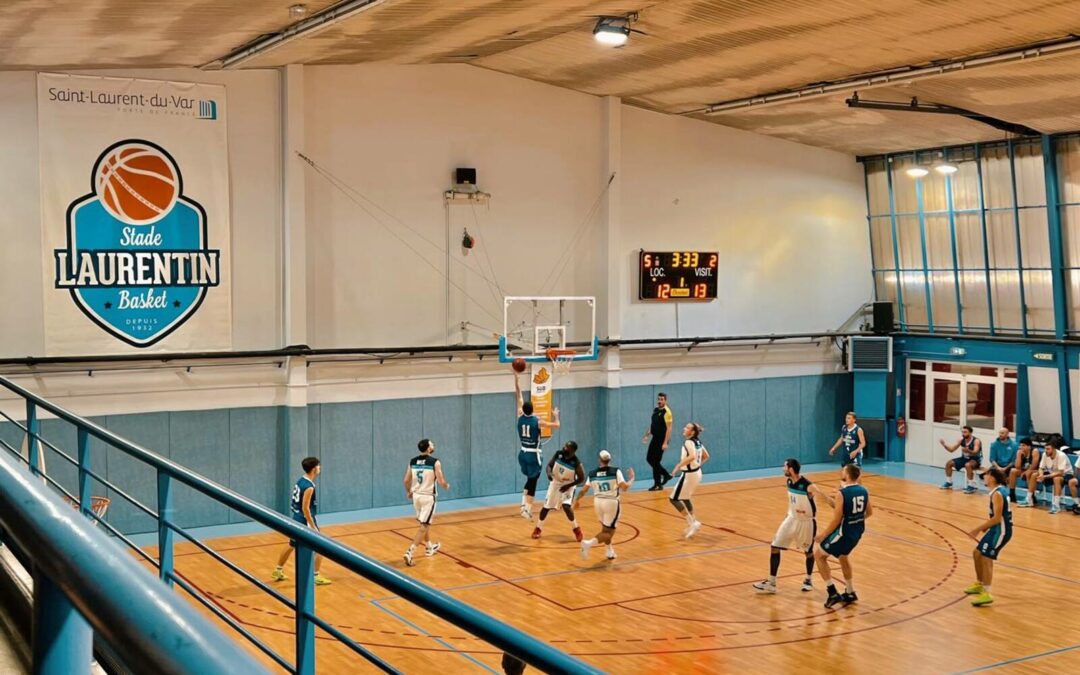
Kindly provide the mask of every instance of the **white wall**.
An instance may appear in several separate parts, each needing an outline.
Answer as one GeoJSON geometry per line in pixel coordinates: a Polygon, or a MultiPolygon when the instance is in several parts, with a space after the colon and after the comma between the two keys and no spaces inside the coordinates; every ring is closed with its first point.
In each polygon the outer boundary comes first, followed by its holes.
{"type": "Polygon", "coordinates": [[[836,329],[862,303],[872,299],[864,185],[861,166],[850,156],[699,121],[623,107],[621,211],[618,245],[625,262],[622,266],[622,338],[666,337],[675,335],[677,307],[681,336],[703,336],[805,332],[836,329]],[[656,304],[637,301],[636,267],[640,248],[659,250],[719,250],[718,300],[710,303],[656,304]]]}

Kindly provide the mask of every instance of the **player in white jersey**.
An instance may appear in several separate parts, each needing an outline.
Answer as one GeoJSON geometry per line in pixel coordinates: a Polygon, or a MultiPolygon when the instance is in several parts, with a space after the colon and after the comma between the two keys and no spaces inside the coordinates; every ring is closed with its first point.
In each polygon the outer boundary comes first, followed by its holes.
{"type": "Polygon", "coordinates": [[[828,494],[809,481],[806,477],[800,475],[801,465],[797,459],[790,458],[784,461],[784,475],[787,480],[788,504],[788,515],[779,527],[772,542],[770,561],[770,574],[766,580],[753,584],[754,588],[762,593],[773,594],[777,592],[776,582],[781,558],[781,550],[786,549],[804,552],[806,557],[806,574],[801,589],[805,592],[813,591],[812,578],[815,562],[813,551],[814,538],[816,534],[816,503],[819,498],[833,506],[833,500],[828,494]]]}
{"type": "Polygon", "coordinates": [[[435,555],[441,546],[438,542],[432,543],[430,536],[430,529],[437,502],[437,485],[448,491],[450,487],[443,474],[441,461],[432,457],[436,448],[434,441],[424,438],[416,444],[421,454],[412,459],[406,469],[404,483],[407,496],[413,503],[419,528],[404,556],[405,563],[409,566],[414,566],[413,552],[416,546],[422,542],[426,544],[425,555],[429,557],[435,555]]]}
{"type": "Polygon", "coordinates": [[[684,442],[682,447],[680,460],[672,472],[681,473],[669,499],[678,511],[685,516],[688,526],[683,535],[689,540],[700,528],[701,524],[694,515],[693,505],[690,500],[701,480],[701,467],[709,458],[709,453],[699,439],[704,427],[691,421],[683,428],[684,442]]]}
{"type": "Polygon", "coordinates": [[[544,521],[550,511],[561,507],[572,524],[574,534],[577,541],[582,541],[583,534],[576,520],[572,505],[575,487],[585,482],[585,473],[584,468],[576,454],[578,446],[575,441],[568,441],[561,450],[557,451],[547,465],[547,475],[550,481],[544,504],[531,537],[537,540],[541,537],[544,521]]]}
{"type": "Polygon", "coordinates": [[[628,479],[624,478],[621,468],[610,466],[611,456],[607,450],[601,450],[599,454],[600,467],[589,473],[574,503],[574,509],[578,508],[583,497],[592,489],[594,493],[594,507],[601,525],[601,531],[595,537],[581,542],[581,557],[586,560],[589,548],[600,543],[607,544],[607,560],[613,560],[617,557],[612,542],[620,512],[620,493],[631,488],[634,480],[634,470],[628,468],[628,479]]]}

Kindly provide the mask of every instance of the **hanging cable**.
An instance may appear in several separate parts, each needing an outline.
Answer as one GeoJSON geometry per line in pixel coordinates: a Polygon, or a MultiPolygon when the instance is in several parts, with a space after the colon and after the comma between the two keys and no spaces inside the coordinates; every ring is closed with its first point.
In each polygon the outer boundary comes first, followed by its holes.
{"type": "Polygon", "coordinates": [[[592,222],[595,215],[598,210],[602,200],[610,188],[617,174],[612,173],[607,182],[596,198],[587,214],[578,227],[574,235],[558,259],[541,287],[541,295],[547,294],[549,282],[553,291],[557,282],[562,275],[574,252],[578,241],[596,223],[592,222]]]}

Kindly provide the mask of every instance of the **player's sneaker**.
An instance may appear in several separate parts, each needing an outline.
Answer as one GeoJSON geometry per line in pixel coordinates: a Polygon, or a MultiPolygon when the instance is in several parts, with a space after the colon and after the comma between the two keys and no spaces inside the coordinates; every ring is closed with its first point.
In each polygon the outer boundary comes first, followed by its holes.
{"type": "Polygon", "coordinates": [[[1017,507],[1024,508],[1030,508],[1034,505],[1030,497],[1028,499],[1022,500],[1016,504],[1017,507]]]}
{"type": "Polygon", "coordinates": [[[524,504],[522,504],[520,509],[520,513],[521,517],[527,520],[532,521],[532,515],[530,507],[524,504]]]}
{"type": "Polygon", "coordinates": [[[940,489],[946,490],[950,490],[954,487],[953,486],[952,482],[948,481],[946,481],[941,485],[940,489]]]}
{"type": "Polygon", "coordinates": [[[1058,505],[1054,505],[1052,504],[1048,512],[1051,515],[1059,513],[1061,509],[1058,505]]]}
{"type": "Polygon", "coordinates": [[[282,581],[288,578],[282,569],[279,568],[275,568],[271,575],[271,579],[275,581],[282,581]]]}
{"type": "Polygon", "coordinates": [[[583,541],[583,533],[580,527],[574,527],[573,532],[575,539],[579,542],[583,541]]]}
{"type": "Polygon", "coordinates": [[[974,494],[978,492],[978,488],[975,486],[970,484],[964,488],[963,493],[966,494],[974,494]]]}
{"type": "Polygon", "coordinates": [[[757,590],[758,592],[766,594],[774,594],[777,592],[777,588],[775,584],[767,579],[753,584],[753,588],[757,590]]]}
{"type": "Polygon", "coordinates": [[[593,544],[587,541],[581,541],[581,550],[580,555],[583,560],[587,560],[589,550],[593,544]]]}
{"type": "Polygon", "coordinates": [[[849,593],[845,592],[840,595],[841,600],[842,604],[846,607],[857,602],[858,600],[857,594],[854,592],[849,593]]]}
{"type": "Polygon", "coordinates": [[[988,605],[994,602],[994,600],[992,596],[984,591],[974,598],[971,602],[972,605],[978,607],[988,605]]]}
{"type": "Polygon", "coordinates": [[[835,592],[831,592],[828,597],[823,606],[827,609],[831,609],[836,605],[842,603],[842,595],[835,592]]]}
{"type": "Polygon", "coordinates": [[[541,528],[537,527],[535,527],[531,535],[531,538],[536,539],[540,539],[541,537],[542,532],[541,528]]]}
{"type": "Polygon", "coordinates": [[[1075,515],[1080,515],[1080,504],[1074,504],[1070,510],[1075,515]]]}
{"type": "Polygon", "coordinates": [[[801,588],[801,592],[810,592],[814,590],[811,578],[806,578],[803,582],[801,588]]]}
{"type": "Polygon", "coordinates": [[[331,580],[325,577],[320,574],[315,574],[314,579],[314,584],[318,586],[329,585],[333,582],[331,580]]]}
{"type": "Polygon", "coordinates": [[[613,549],[609,549],[606,554],[606,559],[610,561],[614,561],[617,557],[616,553],[613,549]]]}
{"type": "Polygon", "coordinates": [[[655,484],[649,488],[648,491],[658,491],[662,489],[662,488],[659,484],[655,484]]]}
{"type": "Polygon", "coordinates": [[[436,542],[426,547],[425,554],[428,557],[434,556],[441,548],[441,543],[436,542]]]}
{"type": "Polygon", "coordinates": [[[964,589],[964,593],[968,595],[976,595],[984,593],[984,586],[979,582],[977,582],[964,589]]]}
{"type": "Polygon", "coordinates": [[[413,556],[413,549],[408,549],[404,554],[403,558],[407,566],[414,566],[415,562],[413,556]]]}
{"type": "Polygon", "coordinates": [[[701,521],[695,520],[687,529],[685,533],[685,538],[690,539],[697,533],[701,526],[701,521]]]}

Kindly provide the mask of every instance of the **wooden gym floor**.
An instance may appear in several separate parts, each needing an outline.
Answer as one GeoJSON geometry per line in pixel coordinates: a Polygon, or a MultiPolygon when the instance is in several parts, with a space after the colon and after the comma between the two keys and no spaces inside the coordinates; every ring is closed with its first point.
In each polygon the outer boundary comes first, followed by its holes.
{"type": "MultiPolygon", "coordinates": [[[[610,673],[796,672],[955,673],[987,668],[1010,673],[1080,672],[1080,518],[1067,513],[1050,517],[1045,510],[1015,509],[1014,536],[995,568],[994,606],[973,609],[961,590],[974,580],[971,557],[974,542],[964,533],[985,517],[988,496],[939,491],[931,485],[871,474],[864,477],[876,510],[853,560],[859,604],[826,612],[822,581],[815,575],[815,592],[802,594],[803,557],[785,552],[777,596],[759,596],[749,585],[767,576],[770,538],[787,510],[785,488],[781,477],[702,485],[693,501],[704,527],[693,541],[682,540],[684,524],[661,492],[634,492],[625,496],[616,541],[618,560],[607,562],[600,546],[583,562],[564,516],[552,512],[542,541],[534,541],[516,506],[437,514],[433,533],[444,547],[438,555],[405,569],[401,556],[414,531],[414,521],[405,518],[324,528],[329,535],[549,642],[610,673]]],[[[499,672],[499,651],[328,562],[322,571],[335,582],[316,590],[317,612],[347,634],[366,645],[403,672],[499,672]]],[[[176,569],[240,622],[282,653],[292,655],[292,616],[282,606],[190,545],[177,545],[176,569]]],[[[268,578],[283,539],[264,534],[215,540],[212,545],[241,567],[268,578]]],[[[352,673],[375,669],[327,635],[318,633],[318,673],[352,673]]],[[[590,499],[577,516],[588,537],[598,529],[590,499]]],[[[835,485],[836,474],[810,474],[811,479],[835,485]]],[[[291,579],[276,585],[289,596],[294,590],[291,579]]]]}

